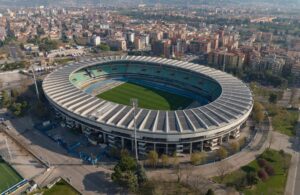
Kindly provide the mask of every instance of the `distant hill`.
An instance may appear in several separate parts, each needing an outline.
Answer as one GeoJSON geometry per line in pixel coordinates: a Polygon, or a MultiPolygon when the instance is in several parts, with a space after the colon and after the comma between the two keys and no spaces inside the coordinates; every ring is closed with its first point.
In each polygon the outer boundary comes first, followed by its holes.
{"type": "Polygon", "coordinates": [[[3,7],[34,7],[42,5],[47,6],[67,6],[65,7],[74,6],[97,5],[101,4],[104,5],[136,5],[140,3],[152,4],[161,3],[159,4],[186,5],[187,3],[192,4],[220,4],[224,5],[225,4],[250,4],[257,3],[255,4],[264,3],[268,3],[274,5],[283,5],[296,4],[300,4],[300,0],[243,0],[0,0],[0,8],[3,7]]]}

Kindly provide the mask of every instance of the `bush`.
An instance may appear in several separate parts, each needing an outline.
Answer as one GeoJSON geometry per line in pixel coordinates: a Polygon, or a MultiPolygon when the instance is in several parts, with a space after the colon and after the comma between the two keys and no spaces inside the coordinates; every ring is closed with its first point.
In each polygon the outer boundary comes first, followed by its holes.
{"type": "Polygon", "coordinates": [[[161,156],[161,162],[164,168],[165,167],[169,165],[169,159],[168,155],[164,154],[161,156]]]}
{"type": "Polygon", "coordinates": [[[195,152],[191,154],[190,159],[192,165],[197,165],[201,163],[201,161],[202,157],[200,152],[195,152]]]}
{"type": "Polygon", "coordinates": [[[228,155],[228,151],[223,147],[221,147],[221,148],[217,150],[217,154],[218,156],[221,160],[226,158],[228,155]]]}
{"type": "Polygon", "coordinates": [[[252,172],[247,173],[246,178],[247,185],[250,186],[257,184],[258,180],[257,176],[256,176],[255,172],[250,171],[252,172]]]}
{"type": "Polygon", "coordinates": [[[266,181],[268,177],[268,176],[267,172],[263,169],[260,169],[258,172],[258,176],[262,181],[266,181]]]}
{"type": "Polygon", "coordinates": [[[240,146],[239,142],[235,141],[230,144],[231,148],[234,152],[236,152],[240,151],[240,146]]]}
{"type": "Polygon", "coordinates": [[[147,156],[147,160],[149,164],[153,167],[156,167],[158,160],[158,153],[156,151],[153,150],[149,151],[149,152],[147,156]]]}
{"type": "Polygon", "coordinates": [[[259,158],[257,161],[259,166],[262,168],[266,166],[267,165],[267,161],[265,159],[259,158]]]}
{"type": "Polygon", "coordinates": [[[266,171],[268,175],[273,176],[275,173],[274,168],[269,164],[268,163],[265,167],[265,171],[266,171]]]}
{"type": "Polygon", "coordinates": [[[281,149],[279,152],[279,153],[283,158],[285,155],[285,154],[284,150],[281,149]]]}

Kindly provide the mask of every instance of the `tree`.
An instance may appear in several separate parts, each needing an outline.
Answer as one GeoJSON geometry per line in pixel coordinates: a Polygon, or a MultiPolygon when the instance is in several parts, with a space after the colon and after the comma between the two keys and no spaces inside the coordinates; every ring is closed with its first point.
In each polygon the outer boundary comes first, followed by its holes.
{"type": "Polygon", "coordinates": [[[230,166],[227,162],[224,162],[220,163],[217,167],[217,172],[221,182],[222,183],[225,178],[227,172],[230,170],[231,166],[231,164],[230,166]]]}
{"type": "Polygon", "coordinates": [[[128,187],[132,192],[136,192],[138,188],[138,179],[136,175],[134,173],[130,172],[127,174],[127,183],[128,187]]]}
{"type": "Polygon", "coordinates": [[[10,109],[15,116],[21,116],[26,108],[27,106],[27,102],[23,101],[22,103],[16,102],[13,103],[10,107],[10,109]]]}
{"type": "Polygon", "coordinates": [[[106,44],[102,43],[98,46],[101,51],[109,51],[112,49],[106,44]]]}
{"type": "Polygon", "coordinates": [[[51,40],[47,38],[44,39],[43,38],[39,44],[39,48],[41,51],[45,51],[49,52],[50,51],[58,48],[58,42],[53,40],[51,40]]]}
{"type": "Polygon", "coordinates": [[[137,167],[136,175],[137,175],[138,184],[140,185],[144,184],[147,180],[147,177],[146,172],[143,166],[144,165],[138,164],[137,167]]]}
{"type": "Polygon", "coordinates": [[[278,97],[277,94],[271,93],[269,96],[269,102],[274,104],[278,103],[277,102],[278,97]]]}
{"type": "Polygon", "coordinates": [[[212,189],[208,189],[208,192],[207,190],[206,195],[214,195],[214,191],[212,189]]]}
{"type": "Polygon", "coordinates": [[[263,181],[267,180],[268,176],[268,175],[264,169],[260,169],[257,174],[258,174],[259,178],[263,181]]]}
{"type": "Polygon", "coordinates": [[[273,176],[275,173],[275,171],[271,164],[268,163],[265,167],[265,170],[269,176],[273,176]]]}
{"type": "Polygon", "coordinates": [[[138,186],[138,182],[139,178],[141,183],[142,182],[144,178],[142,168],[137,168],[138,166],[136,160],[130,156],[126,153],[121,153],[121,158],[114,168],[114,171],[111,176],[111,179],[116,182],[127,187],[132,191],[134,192],[137,190],[138,186]]]}
{"type": "Polygon", "coordinates": [[[217,154],[220,159],[224,159],[228,156],[228,152],[224,147],[220,147],[217,151],[217,154]]]}
{"type": "Polygon", "coordinates": [[[173,154],[173,161],[172,159],[173,167],[177,167],[179,164],[179,160],[177,155],[176,152],[173,154]]]}
{"type": "Polygon", "coordinates": [[[263,110],[264,110],[263,106],[258,102],[256,101],[254,102],[253,111],[253,116],[254,120],[258,123],[261,123],[264,119],[265,115],[263,110]]]}
{"type": "Polygon", "coordinates": [[[180,166],[180,164],[177,164],[175,168],[175,173],[177,177],[177,182],[180,183],[182,178],[182,170],[180,166]]]}
{"type": "Polygon", "coordinates": [[[191,164],[196,165],[200,164],[203,160],[205,156],[205,154],[200,152],[195,152],[191,154],[190,158],[191,164]]]}
{"type": "Polygon", "coordinates": [[[235,141],[233,141],[233,143],[232,141],[230,145],[233,151],[236,152],[240,151],[240,146],[239,142],[235,141]]]}
{"type": "Polygon", "coordinates": [[[251,171],[247,173],[246,177],[246,181],[248,186],[252,186],[258,183],[258,179],[255,173],[256,172],[251,171]]]}
{"type": "Polygon", "coordinates": [[[286,154],[284,152],[284,155],[282,161],[282,168],[284,172],[284,174],[287,174],[287,172],[290,166],[290,162],[291,164],[290,160],[286,154]]]}
{"type": "Polygon", "coordinates": [[[4,90],[3,92],[2,90],[2,105],[4,108],[8,108],[11,104],[11,98],[8,92],[9,91],[4,90]]]}
{"type": "Polygon", "coordinates": [[[169,156],[165,154],[164,153],[161,157],[161,161],[164,168],[165,167],[169,165],[169,156]]]}
{"type": "Polygon", "coordinates": [[[147,156],[148,163],[153,167],[155,167],[157,165],[158,159],[158,155],[156,151],[153,150],[149,151],[149,152],[147,156]]]}
{"type": "Polygon", "coordinates": [[[263,168],[267,165],[267,161],[265,159],[261,158],[260,157],[257,161],[258,165],[262,168],[263,168]]]}
{"type": "Polygon", "coordinates": [[[247,140],[247,138],[245,137],[240,139],[239,138],[238,143],[240,147],[245,145],[245,144],[247,140]]]}

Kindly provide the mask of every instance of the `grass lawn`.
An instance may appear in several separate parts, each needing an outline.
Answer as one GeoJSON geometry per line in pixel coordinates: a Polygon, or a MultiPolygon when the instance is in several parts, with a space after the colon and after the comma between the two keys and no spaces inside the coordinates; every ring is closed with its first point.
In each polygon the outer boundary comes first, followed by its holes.
{"type": "Polygon", "coordinates": [[[283,134],[285,134],[289,136],[294,136],[295,134],[295,127],[297,124],[299,112],[295,110],[292,110],[280,109],[277,113],[272,119],[272,121],[273,129],[283,134]]]}
{"type": "Polygon", "coordinates": [[[22,181],[22,177],[9,165],[3,160],[2,159],[0,155],[0,193],[6,190],[10,187],[11,187],[21,181],[22,181]]]}
{"type": "Polygon", "coordinates": [[[81,193],[79,193],[71,186],[65,181],[63,180],[61,180],[55,184],[52,188],[48,189],[42,193],[44,194],[42,195],[77,195],[81,193]]]}
{"type": "Polygon", "coordinates": [[[97,97],[110,101],[117,103],[126,105],[130,105],[130,98],[134,98],[138,99],[138,103],[139,107],[149,109],[165,110],[169,110],[184,109],[193,102],[193,100],[179,95],[173,94],[160,90],[155,89],[148,87],[128,82],[120,85],[108,91],[101,93],[97,97]]]}
{"type": "Polygon", "coordinates": [[[269,194],[275,195],[284,194],[285,186],[286,183],[288,170],[284,169],[285,165],[284,162],[289,164],[291,156],[288,154],[283,154],[283,156],[280,152],[273,150],[266,150],[259,158],[265,159],[273,168],[275,173],[273,176],[269,176],[266,181],[258,180],[258,183],[251,188],[237,186],[238,183],[244,178],[246,174],[252,171],[256,173],[261,169],[258,164],[257,160],[252,161],[252,162],[238,170],[231,173],[225,176],[222,182],[219,176],[214,178],[215,182],[223,183],[229,186],[235,186],[238,190],[242,192],[246,195],[269,194]]]}
{"type": "Polygon", "coordinates": [[[197,195],[200,193],[199,192],[183,184],[175,182],[157,181],[150,181],[147,183],[142,187],[139,190],[136,194],[141,195],[172,195],[176,194],[181,195],[197,195]]]}

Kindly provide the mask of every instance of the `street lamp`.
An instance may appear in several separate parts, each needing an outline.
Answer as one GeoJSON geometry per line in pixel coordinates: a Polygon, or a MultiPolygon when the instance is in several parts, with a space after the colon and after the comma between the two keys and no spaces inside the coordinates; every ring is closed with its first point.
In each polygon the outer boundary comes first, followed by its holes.
{"type": "Polygon", "coordinates": [[[134,131],[135,147],[135,157],[138,162],[138,157],[137,142],[137,134],[136,130],[137,132],[136,127],[136,109],[138,105],[138,99],[132,98],[131,97],[130,101],[133,108],[133,113],[134,127],[134,131]]]}

